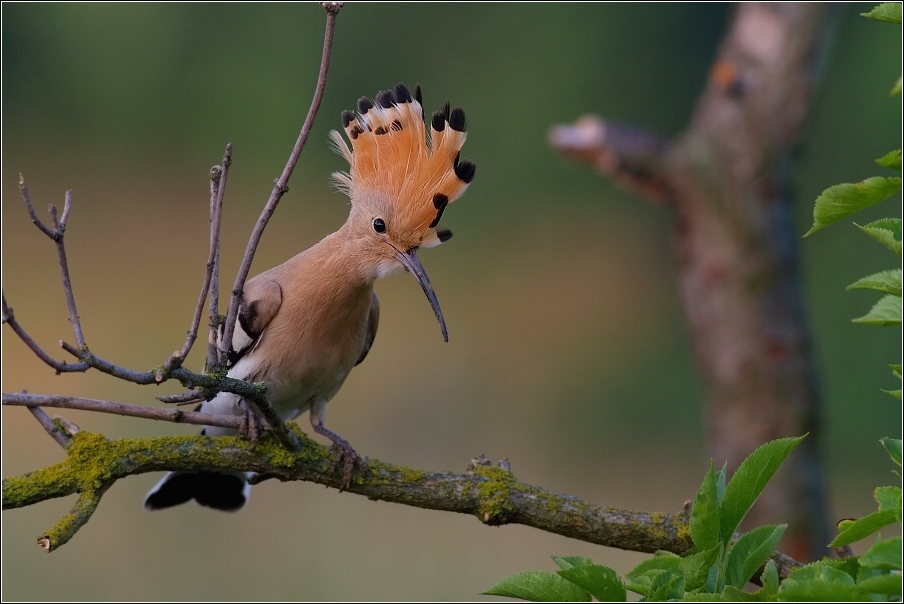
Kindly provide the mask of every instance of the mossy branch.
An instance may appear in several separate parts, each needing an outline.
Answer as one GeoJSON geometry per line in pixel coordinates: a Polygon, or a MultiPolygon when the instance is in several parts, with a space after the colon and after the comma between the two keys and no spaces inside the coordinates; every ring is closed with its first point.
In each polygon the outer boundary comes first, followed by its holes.
{"type": "MultiPolygon", "coordinates": [[[[122,477],[164,470],[191,471],[197,470],[248,471],[257,473],[257,481],[274,477],[282,481],[304,480],[339,489],[343,480],[341,469],[333,469],[333,450],[314,441],[292,425],[301,446],[297,451],[289,451],[272,438],[263,438],[256,447],[237,437],[178,436],[109,440],[98,434],[79,432],[73,436],[65,461],[38,471],[2,480],[2,509],[18,508],[56,497],[81,493],[73,512],[41,537],[46,552],[64,544],[90,517],[104,491],[122,477]]],[[[464,474],[423,471],[369,459],[365,470],[346,491],[373,499],[433,510],[471,514],[487,525],[520,524],[596,544],[647,553],[663,550],[682,554],[692,548],[686,513],[635,512],[615,507],[589,503],[571,495],[560,494],[518,481],[510,470],[477,462],[464,474]]],[[[775,559],[784,576],[799,563],[777,552],[775,559]]]]}

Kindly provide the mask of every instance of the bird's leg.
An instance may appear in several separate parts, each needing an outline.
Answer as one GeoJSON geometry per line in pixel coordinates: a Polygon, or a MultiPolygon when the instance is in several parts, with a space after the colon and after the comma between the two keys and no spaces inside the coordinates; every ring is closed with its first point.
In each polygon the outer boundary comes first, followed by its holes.
{"type": "Polygon", "coordinates": [[[357,453],[346,440],[323,426],[322,413],[317,413],[313,409],[310,417],[312,426],[315,432],[328,438],[332,441],[336,456],[333,462],[331,470],[333,471],[342,464],[343,476],[340,491],[347,489],[354,479],[356,472],[364,473],[366,466],[365,461],[357,453]]]}

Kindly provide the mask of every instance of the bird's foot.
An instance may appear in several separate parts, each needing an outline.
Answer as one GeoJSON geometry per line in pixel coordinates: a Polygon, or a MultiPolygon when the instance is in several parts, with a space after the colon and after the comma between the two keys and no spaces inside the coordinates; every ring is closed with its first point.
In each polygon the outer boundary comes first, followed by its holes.
{"type": "Polygon", "coordinates": [[[343,473],[342,482],[340,486],[340,492],[347,489],[351,485],[357,473],[364,474],[366,467],[365,461],[351,446],[346,440],[321,425],[314,426],[316,432],[330,439],[333,443],[333,448],[336,452],[331,468],[331,472],[335,472],[337,468],[342,467],[343,473]]]}
{"type": "Polygon", "coordinates": [[[240,438],[249,440],[252,448],[256,447],[259,441],[260,434],[267,429],[267,425],[259,415],[253,405],[242,399],[240,405],[242,412],[242,418],[239,430],[239,434],[240,438]]]}

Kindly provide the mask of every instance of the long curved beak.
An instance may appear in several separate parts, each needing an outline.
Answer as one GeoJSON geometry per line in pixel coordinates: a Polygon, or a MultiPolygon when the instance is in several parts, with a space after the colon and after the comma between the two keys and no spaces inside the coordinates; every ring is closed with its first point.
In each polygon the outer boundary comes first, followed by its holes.
{"type": "Polygon", "coordinates": [[[431,305],[441,329],[444,341],[448,342],[448,334],[443,315],[437,298],[430,281],[417,255],[418,248],[414,247],[407,252],[396,250],[396,255],[399,260],[413,275],[417,280],[428,299],[431,305]]]}

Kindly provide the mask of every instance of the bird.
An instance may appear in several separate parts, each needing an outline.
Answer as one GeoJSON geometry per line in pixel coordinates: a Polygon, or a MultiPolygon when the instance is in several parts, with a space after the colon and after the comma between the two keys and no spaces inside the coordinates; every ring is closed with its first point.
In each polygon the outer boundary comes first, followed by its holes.
{"type": "MultiPolygon", "coordinates": [[[[379,322],[380,304],[374,289],[375,280],[403,270],[411,273],[419,283],[436,316],[444,341],[449,341],[446,324],[434,290],[417,252],[450,240],[453,231],[437,226],[447,206],[463,194],[474,178],[477,164],[459,156],[466,139],[465,111],[446,104],[426,122],[420,85],[413,94],[401,83],[390,89],[358,100],[356,111],[342,111],[341,120],[347,140],[334,129],[329,135],[336,151],[348,161],[349,171],[333,173],[334,185],[350,198],[350,213],[342,227],[305,251],[247,281],[244,287],[232,347],[227,359],[228,376],[252,382],[265,382],[270,403],[284,420],[292,420],[308,411],[313,431],[332,441],[337,463],[344,467],[343,483],[346,487],[364,462],[346,440],[325,426],[325,409],[353,368],[366,358],[374,342],[379,322]]],[[[246,505],[251,490],[247,474],[240,472],[170,472],[145,496],[144,509],[159,510],[190,501],[220,511],[238,511],[246,505]]],[[[240,395],[222,392],[198,406],[203,413],[243,415],[240,395]]],[[[208,436],[235,435],[236,430],[207,426],[201,431],[208,436]]]]}

